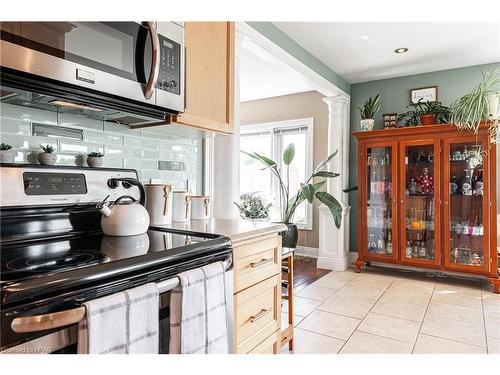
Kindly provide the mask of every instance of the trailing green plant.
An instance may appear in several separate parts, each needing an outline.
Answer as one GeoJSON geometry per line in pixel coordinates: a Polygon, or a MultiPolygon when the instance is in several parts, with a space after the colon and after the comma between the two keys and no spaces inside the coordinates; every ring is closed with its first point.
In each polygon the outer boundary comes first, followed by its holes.
{"type": "Polygon", "coordinates": [[[272,203],[265,204],[263,198],[257,195],[257,191],[252,193],[246,193],[241,195],[239,203],[233,202],[238,207],[240,214],[243,218],[252,219],[269,219],[269,213],[272,203]]]}
{"type": "Polygon", "coordinates": [[[100,152],[91,152],[86,154],[88,155],[86,156],[91,157],[104,157],[104,154],[100,152]]]}
{"type": "Polygon", "coordinates": [[[265,156],[259,154],[242,151],[246,155],[262,163],[265,168],[269,169],[274,176],[278,181],[280,192],[279,196],[280,202],[280,214],[282,222],[288,224],[292,223],[295,212],[298,207],[302,202],[306,201],[311,205],[315,198],[327,206],[332,214],[336,228],[340,228],[342,216],[342,207],[335,197],[328,193],[320,190],[329,178],[339,177],[338,173],[331,172],[326,170],[328,165],[338,152],[336,151],[323,160],[314,170],[313,172],[305,182],[300,184],[300,187],[296,194],[291,194],[289,186],[289,169],[295,155],[295,146],[291,142],[284,151],[282,157],[284,166],[286,169],[286,180],[277,162],[265,156]],[[315,183],[313,181],[314,178],[325,178],[315,183]]]}
{"type": "Polygon", "coordinates": [[[45,145],[40,145],[41,150],[45,153],[50,154],[54,153],[55,149],[53,146],[47,144],[47,145],[43,146],[45,145]]]}
{"type": "Polygon", "coordinates": [[[481,82],[473,88],[469,93],[456,100],[451,106],[451,121],[459,130],[468,130],[476,134],[482,121],[492,120],[489,130],[490,132],[490,141],[493,143],[500,141],[500,119],[490,119],[488,99],[489,95],[494,94],[500,85],[500,66],[491,72],[486,72],[481,71],[481,82]]]}
{"type": "Polygon", "coordinates": [[[12,149],[12,146],[10,144],[2,143],[0,145],[0,150],[2,151],[6,151],[12,149]]]}
{"type": "Polygon", "coordinates": [[[444,124],[449,122],[450,118],[450,108],[443,106],[441,102],[436,101],[432,102],[425,102],[421,99],[415,103],[411,102],[406,107],[411,109],[405,113],[398,115],[398,121],[404,121],[405,126],[416,126],[420,124],[420,116],[425,115],[435,115],[435,124],[444,124]]]}
{"type": "Polygon", "coordinates": [[[378,93],[374,98],[370,97],[367,99],[363,105],[363,107],[357,106],[357,110],[358,109],[362,119],[373,119],[375,114],[380,108],[380,96],[378,93]]]}

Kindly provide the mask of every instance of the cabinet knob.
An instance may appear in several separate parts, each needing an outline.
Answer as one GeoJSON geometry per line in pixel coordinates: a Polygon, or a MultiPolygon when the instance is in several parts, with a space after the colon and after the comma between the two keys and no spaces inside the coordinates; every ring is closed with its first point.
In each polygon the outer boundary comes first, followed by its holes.
{"type": "Polygon", "coordinates": [[[404,200],[400,200],[400,203],[403,204],[406,202],[404,200]]]}

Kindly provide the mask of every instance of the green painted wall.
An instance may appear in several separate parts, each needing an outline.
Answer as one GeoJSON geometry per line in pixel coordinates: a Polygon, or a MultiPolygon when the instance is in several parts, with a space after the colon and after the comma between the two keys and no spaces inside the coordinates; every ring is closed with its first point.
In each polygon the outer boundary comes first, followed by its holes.
{"type": "MultiPolygon", "coordinates": [[[[500,62],[497,63],[467,67],[389,79],[373,81],[351,85],[351,132],[360,130],[360,116],[355,106],[361,106],[368,97],[380,93],[381,101],[381,107],[376,116],[375,128],[383,128],[381,114],[391,112],[402,113],[406,111],[406,106],[409,101],[409,89],[414,88],[438,85],[438,100],[449,106],[456,99],[469,91],[473,86],[479,82],[481,75],[481,70],[490,71],[499,66],[500,62]]],[[[357,214],[356,193],[350,193],[351,217],[350,249],[354,252],[358,250],[357,214]]],[[[355,138],[351,136],[350,145],[350,186],[357,185],[357,146],[355,138]]]]}
{"type": "Polygon", "coordinates": [[[294,40],[284,33],[271,22],[248,22],[246,23],[287,52],[293,56],[320,75],[347,93],[350,94],[350,84],[348,83],[334,71],[321,61],[315,57],[294,40]]]}

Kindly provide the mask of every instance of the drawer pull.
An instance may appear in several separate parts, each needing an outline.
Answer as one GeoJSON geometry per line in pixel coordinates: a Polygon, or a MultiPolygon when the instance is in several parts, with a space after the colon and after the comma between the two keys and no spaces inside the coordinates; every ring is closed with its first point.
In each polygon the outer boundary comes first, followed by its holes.
{"type": "Polygon", "coordinates": [[[270,258],[266,259],[262,259],[262,260],[258,262],[254,262],[250,263],[250,266],[253,268],[261,267],[262,266],[269,263],[271,263],[275,260],[273,258],[270,258]]]}
{"type": "Polygon", "coordinates": [[[271,312],[272,312],[272,308],[268,309],[262,309],[261,312],[254,316],[252,316],[251,315],[250,320],[252,323],[262,318],[271,312]]]}

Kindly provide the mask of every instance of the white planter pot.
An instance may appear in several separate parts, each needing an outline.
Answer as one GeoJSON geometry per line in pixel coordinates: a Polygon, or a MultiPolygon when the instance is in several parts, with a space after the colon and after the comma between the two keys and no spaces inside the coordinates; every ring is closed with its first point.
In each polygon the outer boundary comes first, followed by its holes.
{"type": "Polygon", "coordinates": [[[89,167],[94,167],[92,168],[101,167],[103,164],[103,157],[87,157],[87,163],[89,167]]]}
{"type": "Polygon", "coordinates": [[[212,204],[211,200],[209,196],[191,196],[191,220],[205,220],[211,218],[212,214],[212,204]]]}
{"type": "Polygon", "coordinates": [[[489,119],[492,120],[499,119],[500,117],[500,93],[493,93],[495,94],[491,94],[487,97],[489,108],[489,119]]]}
{"type": "Polygon", "coordinates": [[[177,221],[181,222],[186,221],[191,221],[191,196],[188,192],[174,191],[173,193],[172,221],[177,221]]]}
{"type": "Polygon", "coordinates": [[[171,185],[163,184],[146,184],[145,186],[147,194],[146,208],[149,214],[151,225],[164,225],[172,223],[172,201],[173,201],[171,185]]]}
{"type": "Polygon", "coordinates": [[[38,160],[40,164],[45,165],[53,165],[56,163],[57,159],[57,155],[54,153],[43,153],[43,152],[38,154],[38,160]]]}
{"type": "Polygon", "coordinates": [[[375,121],[374,119],[364,119],[360,121],[360,125],[361,131],[369,131],[373,130],[375,121]]]}
{"type": "Polygon", "coordinates": [[[13,163],[17,154],[17,153],[15,150],[11,149],[8,150],[0,150],[0,162],[5,163],[13,163]]]}

